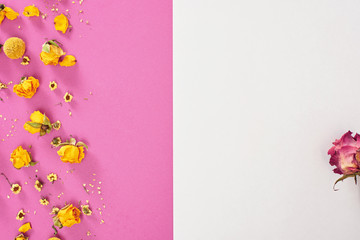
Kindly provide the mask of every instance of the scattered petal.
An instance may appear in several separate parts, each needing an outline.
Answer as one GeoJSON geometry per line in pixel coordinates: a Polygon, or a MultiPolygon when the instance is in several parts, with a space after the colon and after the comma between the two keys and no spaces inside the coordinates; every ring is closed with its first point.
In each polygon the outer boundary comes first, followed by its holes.
{"type": "Polygon", "coordinates": [[[60,31],[64,34],[65,34],[68,28],[69,24],[68,18],[63,14],[56,16],[54,20],[55,28],[56,30],[60,31]]]}
{"type": "Polygon", "coordinates": [[[36,5],[30,5],[32,6],[28,6],[24,8],[23,15],[27,17],[38,16],[40,15],[40,12],[38,8],[36,7],[34,6],[36,5]]]}
{"type": "Polygon", "coordinates": [[[61,65],[59,66],[64,66],[66,67],[73,66],[75,65],[77,61],[75,57],[72,55],[66,55],[62,61],[58,63],[61,65]]]}

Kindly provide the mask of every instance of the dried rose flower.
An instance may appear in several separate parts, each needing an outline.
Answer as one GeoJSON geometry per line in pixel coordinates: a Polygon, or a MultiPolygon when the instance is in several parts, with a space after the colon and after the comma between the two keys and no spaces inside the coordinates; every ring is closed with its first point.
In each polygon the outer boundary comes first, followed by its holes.
{"type": "Polygon", "coordinates": [[[85,156],[84,149],[85,147],[88,151],[88,146],[83,142],[79,141],[77,143],[75,138],[71,138],[65,142],[59,144],[57,145],[62,147],[57,151],[57,152],[63,162],[76,163],[81,163],[85,156]]]}
{"type": "Polygon", "coordinates": [[[360,174],[360,135],[356,133],[353,138],[351,130],[347,132],[339,139],[335,140],[332,147],[328,150],[328,154],[331,155],[330,161],[330,165],[337,167],[333,171],[338,174],[344,175],[338,179],[335,183],[343,180],[349,177],[354,177],[356,183],[356,176],[360,174]]]}
{"type": "Polygon", "coordinates": [[[44,134],[50,133],[53,128],[51,123],[50,122],[49,118],[45,116],[45,115],[38,111],[35,111],[31,114],[30,119],[31,121],[26,122],[24,125],[24,129],[33,134],[40,132],[40,136],[46,135],[44,134]]]}
{"type": "Polygon", "coordinates": [[[70,227],[81,222],[80,217],[80,213],[81,213],[79,209],[75,207],[71,204],[70,204],[66,206],[59,211],[56,216],[53,217],[53,219],[54,225],[60,228],[64,227],[70,227]]]}
{"type": "Polygon", "coordinates": [[[20,82],[19,84],[15,84],[13,88],[13,92],[17,94],[19,97],[32,98],[37,91],[38,88],[40,84],[39,85],[39,80],[31,76],[29,77],[22,77],[20,82]]]}
{"type": "Polygon", "coordinates": [[[339,139],[332,143],[334,146],[329,149],[328,154],[331,155],[330,161],[330,165],[337,167],[333,171],[338,174],[352,174],[356,173],[360,171],[360,154],[358,151],[360,148],[360,135],[356,133],[355,137],[352,137],[352,132],[348,131],[339,139]]]}
{"type": "Polygon", "coordinates": [[[64,55],[66,55],[65,54],[60,46],[59,42],[58,42],[55,40],[50,40],[46,42],[45,42],[42,47],[42,51],[40,54],[40,58],[42,62],[46,65],[57,65],[60,57],[64,55]]]}
{"type": "Polygon", "coordinates": [[[22,148],[22,146],[18,146],[11,154],[11,156],[10,160],[13,164],[13,165],[16,169],[20,169],[23,167],[27,167],[31,165],[31,163],[32,159],[30,154],[27,150],[22,148]]]}

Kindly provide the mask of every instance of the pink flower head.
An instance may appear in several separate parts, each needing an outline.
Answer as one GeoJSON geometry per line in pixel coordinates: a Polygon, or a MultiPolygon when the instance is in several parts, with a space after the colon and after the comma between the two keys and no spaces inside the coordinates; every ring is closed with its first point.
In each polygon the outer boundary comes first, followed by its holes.
{"type": "Polygon", "coordinates": [[[333,170],[335,173],[347,175],[349,174],[353,174],[360,171],[360,135],[356,133],[354,138],[351,133],[353,132],[349,131],[344,134],[341,138],[333,142],[333,146],[329,149],[328,154],[331,155],[330,161],[330,165],[337,167],[333,170]]]}

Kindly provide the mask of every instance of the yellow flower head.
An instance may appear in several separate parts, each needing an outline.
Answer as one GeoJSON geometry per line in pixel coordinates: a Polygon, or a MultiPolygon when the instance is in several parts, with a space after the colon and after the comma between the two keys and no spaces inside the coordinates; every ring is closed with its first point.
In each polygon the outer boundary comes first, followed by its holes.
{"type": "Polygon", "coordinates": [[[26,122],[24,125],[24,129],[32,134],[40,132],[40,136],[42,136],[46,134],[46,133],[50,133],[52,129],[52,125],[51,125],[50,121],[45,115],[38,111],[36,111],[31,114],[30,119],[31,121],[26,122]]]}
{"type": "Polygon", "coordinates": [[[60,121],[56,121],[56,122],[52,124],[53,129],[58,130],[61,128],[61,122],[60,121]]]}
{"type": "Polygon", "coordinates": [[[39,16],[40,14],[40,12],[38,8],[33,5],[25,7],[24,12],[23,10],[23,15],[27,17],[35,16],[39,16]]]}
{"type": "Polygon", "coordinates": [[[62,143],[62,141],[60,137],[56,137],[52,139],[51,144],[52,146],[57,147],[62,143]]]}
{"type": "Polygon", "coordinates": [[[21,84],[15,84],[13,88],[13,92],[17,94],[19,97],[32,98],[35,93],[36,93],[37,89],[39,86],[39,80],[31,76],[32,77],[25,78],[27,77],[23,77],[20,83],[21,84]]]}
{"type": "Polygon", "coordinates": [[[15,194],[19,194],[20,193],[22,188],[21,187],[19,184],[12,184],[11,189],[11,191],[15,194]]]}
{"type": "Polygon", "coordinates": [[[84,147],[80,146],[80,147],[72,145],[64,145],[66,146],[62,146],[59,151],[57,151],[58,154],[63,162],[76,163],[81,163],[82,160],[85,156],[84,151],[84,147]]]}
{"type": "Polygon", "coordinates": [[[3,50],[6,56],[10,58],[11,59],[18,59],[22,57],[24,55],[25,51],[26,48],[25,43],[22,39],[16,37],[12,37],[8,39],[7,39],[4,44],[3,46],[3,50]]]}
{"type": "Polygon", "coordinates": [[[16,217],[17,220],[22,221],[24,218],[26,214],[25,213],[22,209],[18,212],[18,213],[16,217]]]}
{"type": "Polygon", "coordinates": [[[31,157],[28,151],[27,150],[22,148],[22,146],[18,146],[11,154],[11,156],[10,160],[15,168],[20,169],[23,167],[27,167],[29,166],[31,161],[31,157]]]}
{"type": "Polygon", "coordinates": [[[74,66],[76,63],[77,62],[76,58],[72,55],[66,55],[60,63],[59,61],[60,66],[66,66],[64,67],[74,66]]]}
{"type": "Polygon", "coordinates": [[[65,54],[59,45],[55,40],[51,40],[49,41],[48,41],[43,44],[42,51],[40,54],[40,58],[42,62],[46,65],[57,65],[60,57],[64,55],[66,55],[65,54]]]}
{"type": "Polygon", "coordinates": [[[80,210],[71,204],[63,208],[58,212],[57,217],[63,226],[68,227],[70,227],[81,222],[80,217],[80,210]]]}
{"type": "Polygon", "coordinates": [[[34,184],[35,189],[39,191],[40,192],[41,192],[43,185],[39,180],[36,180],[35,185],[34,184]]]}
{"type": "Polygon", "coordinates": [[[49,238],[48,240],[60,240],[62,239],[55,237],[51,237],[53,238],[49,238]]]}
{"type": "Polygon", "coordinates": [[[31,225],[29,222],[24,224],[19,228],[19,232],[24,233],[25,233],[31,229],[32,229],[31,225]]]}
{"type": "Polygon", "coordinates": [[[56,174],[52,173],[51,173],[47,175],[47,179],[52,183],[56,181],[57,181],[58,178],[56,174]]]}
{"type": "Polygon", "coordinates": [[[60,31],[64,34],[65,34],[69,26],[69,22],[67,17],[63,14],[56,16],[54,20],[55,28],[56,30],[60,31]]]}
{"type": "Polygon", "coordinates": [[[24,56],[22,60],[21,65],[25,65],[23,66],[28,65],[29,65],[30,61],[30,58],[28,56],[24,56]]]}
{"type": "Polygon", "coordinates": [[[69,93],[67,91],[64,97],[65,102],[71,102],[73,98],[73,96],[69,93]]]}
{"type": "Polygon", "coordinates": [[[89,207],[89,205],[81,205],[82,213],[88,216],[92,215],[92,211],[89,207]]]}
{"type": "Polygon", "coordinates": [[[39,200],[40,204],[46,206],[50,203],[49,202],[46,198],[43,198],[39,200]]]}
{"type": "Polygon", "coordinates": [[[28,237],[27,237],[22,234],[18,235],[16,238],[15,236],[15,240],[28,240],[28,237]]]}
{"type": "Polygon", "coordinates": [[[55,81],[51,81],[49,85],[49,86],[52,92],[53,91],[56,89],[57,89],[57,83],[55,81]]]}

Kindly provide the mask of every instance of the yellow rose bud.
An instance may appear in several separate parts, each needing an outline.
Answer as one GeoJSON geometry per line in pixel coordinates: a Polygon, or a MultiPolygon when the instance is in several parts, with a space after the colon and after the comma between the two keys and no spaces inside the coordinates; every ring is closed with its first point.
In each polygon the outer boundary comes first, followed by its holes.
{"type": "Polygon", "coordinates": [[[57,217],[63,226],[68,227],[70,227],[81,222],[80,217],[80,210],[71,204],[63,208],[58,212],[57,217]]]}
{"type": "Polygon", "coordinates": [[[44,120],[48,122],[51,126],[49,119],[42,114],[41,112],[37,111],[36,111],[31,114],[30,119],[31,121],[26,122],[24,125],[24,129],[32,134],[40,132],[40,135],[43,130],[43,135],[47,133],[47,131],[51,130],[49,126],[50,125],[42,125],[45,124],[44,121],[44,120]]]}
{"type": "Polygon", "coordinates": [[[23,167],[29,166],[31,159],[30,155],[27,150],[22,148],[22,146],[19,146],[12,152],[10,160],[15,168],[20,169],[23,167]]]}
{"type": "Polygon", "coordinates": [[[33,5],[32,6],[28,6],[24,8],[23,15],[27,17],[35,16],[39,16],[40,14],[40,12],[38,8],[33,5]]]}
{"type": "Polygon", "coordinates": [[[81,163],[82,160],[85,156],[84,151],[84,147],[81,146],[79,147],[72,145],[64,145],[66,146],[62,146],[59,151],[57,151],[58,154],[63,162],[76,163],[81,163]]]}
{"type": "Polygon", "coordinates": [[[33,228],[31,227],[30,223],[26,223],[24,224],[19,228],[19,232],[25,233],[31,229],[33,228]]]}
{"type": "Polygon", "coordinates": [[[75,65],[77,61],[75,57],[71,55],[66,55],[62,61],[58,63],[61,65],[59,66],[64,66],[66,67],[73,66],[75,65]]]}
{"type": "Polygon", "coordinates": [[[37,89],[39,86],[39,80],[33,77],[29,77],[23,79],[20,84],[18,84],[14,85],[13,90],[13,92],[17,94],[19,97],[32,98],[35,93],[36,93],[37,89]]]}
{"type": "Polygon", "coordinates": [[[65,54],[61,48],[59,46],[50,44],[49,43],[45,43],[43,47],[43,51],[40,54],[40,58],[42,62],[46,65],[57,65],[60,57],[64,55],[66,55],[65,54]]]}
{"type": "Polygon", "coordinates": [[[64,34],[65,34],[68,28],[69,24],[68,18],[63,14],[56,16],[54,20],[55,28],[56,30],[60,31],[64,34]]]}

